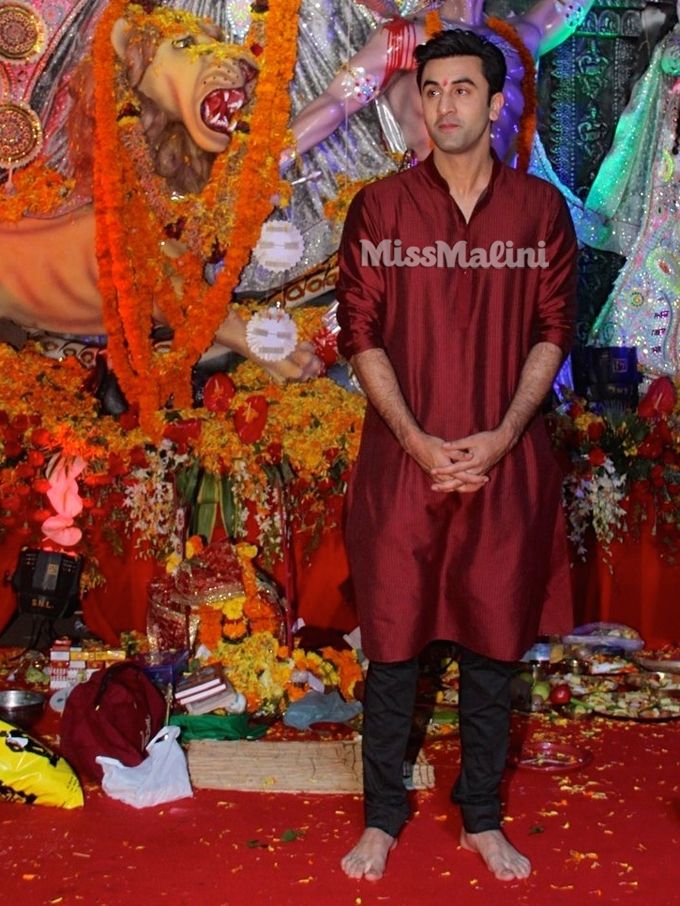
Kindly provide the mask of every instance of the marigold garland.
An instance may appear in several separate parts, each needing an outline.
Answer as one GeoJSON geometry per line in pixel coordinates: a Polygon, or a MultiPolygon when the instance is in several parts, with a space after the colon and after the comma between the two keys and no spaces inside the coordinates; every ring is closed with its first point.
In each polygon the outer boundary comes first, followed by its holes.
{"type": "Polygon", "coordinates": [[[515,27],[509,23],[495,17],[489,17],[486,21],[487,25],[515,49],[519,56],[524,72],[521,82],[521,88],[524,100],[524,104],[520,120],[517,141],[518,169],[528,170],[536,125],[536,70],[534,58],[522,40],[515,27]]]}
{"type": "MultiPolygon", "coordinates": [[[[485,24],[511,46],[518,53],[524,72],[521,82],[521,87],[524,103],[518,129],[517,144],[518,169],[526,171],[528,169],[536,126],[536,70],[534,58],[522,40],[516,28],[508,22],[495,17],[486,17],[485,24]]],[[[426,37],[430,38],[445,30],[438,10],[428,12],[425,18],[426,37]]]]}
{"type": "MultiPolygon", "coordinates": [[[[141,422],[151,436],[158,438],[162,424],[156,412],[172,397],[176,408],[190,405],[190,369],[204,352],[227,313],[231,296],[271,207],[271,196],[279,181],[278,158],[286,140],[290,99],[285,87],[292,77],[296,56],[298,0],[280,0],[265,12],[254,12],[251,33],[245,44],[264,47],[258,61],[260,68],[246,132],[236,130],[229,149],[216,159],[208,186],[201,194],[201,207],[209,211],[216,198],[229,199],[233,214],[220,224],[218,237],[227,252],[219,278],[211,288],[203,279],[203,256],[190,249],[171,264],[159,248],[168,224],[159,224],[143,193],[129,190],[140,183],[131,153],[122,140],[121,129],[131,129],[130,117],[117,122],[117,74],[119,66],[110,38],[114,22],[127,14],[127,0],[113,0],[102,16],[95,35],[93,53],[95,80],[95,146],[94,165],[96,244],[105,325],[110,337],[109,352],[114,369],[128,400],[139,402],[141,422]],[[155,301],[175,333],[169,353],[155,354],[149,338],[155,301]],[[178,298],[175,277],[181,277],[182,290],[178,298]]],[[[198,21],[188,14],[166,9],[149,14],[149,19],[161,29],[198,21]]],[[[139,23],[145,14],[134,5],[129,16],[139,23]]]]}
{"type": "Polygon", "coordinates": [[[26,167],[19,170],[13,175],[13,193],[0,190],[0,222],[17,222],[26,216],[48,216],[65,204],[75,185],[75,181],[64,176],[41,159],[37,159],[26,167]]]}

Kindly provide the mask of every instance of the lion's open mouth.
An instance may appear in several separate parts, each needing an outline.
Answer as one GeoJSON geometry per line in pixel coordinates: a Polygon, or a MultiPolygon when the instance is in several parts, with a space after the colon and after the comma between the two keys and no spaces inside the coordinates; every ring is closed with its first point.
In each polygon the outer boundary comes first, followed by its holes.
{"type": "Polygon", "coordinates": [[[235,115],[245,102],[245,91],[241,88],[231,88],[229,89],[217,89],[210,92],[202,101],[200,110],[202,119],[206,126],[213,131],[225,134],[231,133],[235,125],[235,115]]]}

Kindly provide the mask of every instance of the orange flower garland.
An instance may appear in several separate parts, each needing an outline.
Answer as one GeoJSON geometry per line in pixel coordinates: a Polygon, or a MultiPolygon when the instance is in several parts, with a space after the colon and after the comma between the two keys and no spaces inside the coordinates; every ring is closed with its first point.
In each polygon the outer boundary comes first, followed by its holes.
{"type": "Polygon", "coordinates": [[[13,192],[0,191],[0,222],[16,222],[27,216],[45,216],[53,213],[66,202],[75,185],[75,180],[66,178],[56,170],[50,167],[42,160],[38,159],[13,175],[13,192]]]}
{"type": "MultiPolygon", "coordinates": [[[[105,325],[110,337],[109,350],[113,366],[128,400],[139,402],[143,426],[154,438],[160,434],[158,411],[172,395],[175,408],[191,405],[190,371],[209,344],[228,310],[230,297],[272,206],[270,199],[279,180],[278,158],[286,139],[290,99],[285,87],[292,78],[296,55],[298,0],[280,0],[266,13],[255,13],[247,45],[258,39],[264,27],[265,37],[247,135],[237,130],[228,153],[219,156],[200,200],[206,210],[219,198],[230,201],[230,215],[220,230],[220,242],[227,251],[222,272],[212,288],[203,279],[203,258],[191,249],[171,265],[158,246],[165,236],[142,192],[136,191],[140,177],[121,139],[120,129],[130,125],[124,116],[118,124],[116,102],[118,62],[109,37],[115,21],[125,15],[127,0],[113,0],[99,22],[93,48],[95,79],[95,152],[94,165],[96,244],[105,325]],[[175,333],[169,353],[155,355],[149,339],[155,301],[175,333]],[[180,276],[183,290],[178,301],[172,279],[180,276]]],[[[188,14],[163,9],[155,14],[162,24],[178,16],[186,24],[188,14]]],[[[133,17],[140,19],[139,7],[133,7],[133,17]]]]}
{"type": "Polygon", "coordinates": [[[518,169],[528,170],[531,152],[536,126],[536,69],[533,57],[513,25],[495,17],[489,17],[486,21],[487,25],[515,49],[519,56],[524,72],[521,82],[521,87],[524,100],[524,104],[520,120],[517,141],[518,169]]]}
{"type": "MultiPolygon", "coordinates": [[[[518,53],[524,72],[521,83],[524,104],[519,123],[517,143],[518,169],[526,171],[528,169],[533,141],[536,128],[536,69],[534,59],[513,25],[496,17],[488,17],[485,24],[510,45],[518,53]]],[[[425,18],[426,37],[430,38],[444,30],[440,14],[438,10],[428,12],[425,18]]]]}

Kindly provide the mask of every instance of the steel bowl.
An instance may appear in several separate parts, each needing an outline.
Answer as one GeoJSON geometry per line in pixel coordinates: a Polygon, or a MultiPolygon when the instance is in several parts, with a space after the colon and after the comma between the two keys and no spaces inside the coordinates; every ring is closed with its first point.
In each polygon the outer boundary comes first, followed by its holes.
{"type": "Polygon", "coordinates": [[[39,720],[43,713],[45,707],[46,699],[43,694],[24,690],[12,689],[0,691],[0,718],[7,722],[23,729],[28,729],[39,720]]]}

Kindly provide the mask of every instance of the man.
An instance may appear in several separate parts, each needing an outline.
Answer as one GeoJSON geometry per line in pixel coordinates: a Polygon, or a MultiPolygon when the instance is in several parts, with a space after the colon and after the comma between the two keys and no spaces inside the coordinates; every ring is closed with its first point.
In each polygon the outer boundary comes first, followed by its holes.
{"type": "MultiPolygon", "coordinates": [[[[293,161],[295,152],[301,155],[326,138],[349,117],[371,102],[376,101],[385,138],[391,151],[411,150],[420,161],[429,153],[431,143],[423,122],[414,70],[413,49],[427,39],[425,13],[421,13],[407,19],[392,19],[377,29],[363,48],[353,56],[321,95],[304,108],[293,120],[291,129],[296,139],[296,148],[285,151],[282,161],[283,167],[293,161]]],[[[483,10],[484,0],[445,0],[438,10],[443,28],[465,28],[490,39],[502,49],[508,66],[504,105],[492,129],[493,146],[502,159],[511,162],[518,123],[524,104],[521,82],[525,71],[517,51],[486,24],[483,10]]],[[[550,51],[571,35],[581,23],[594,0],[538,0],[525,14],[508,20],[534,59],[550,51]]],[[[436,3],[422,3],[422,7],[437,7],[436,3]]]]}
{"type": "Polygon", "coordinates": [[[542,632],[563,632],[571,625],[569,573],[560,499],[561,476],[541,417],[537,413],[572,339],[576,246],[569,215],[559,193],[547,183],[502,165],[491,149],[490,132],[503,107],[504,57],[494,45],[468,31],[446,31],[416,50],[424,119],[435,150],[421,165],[372,184],[358,194],[349,210],[340,250],[339,311],[341,353],[351,360],[369,401],[360,451],[350,489],[346,540],[359,611],[363,647],[370,661],[365,702],[364,754],[365,832],[342,864],[349,877],[381,878],[388,853],[409,813],[401,772],[414,703],[418,653],[433,639],[453,640],[459,645],[462,761],[453,796],[463,811],[462,845],[479,853],[495,877],[504,880],[527,877],[531,866],[500,831],[499,787],[507,751],[511,665],[542,632]]]}

